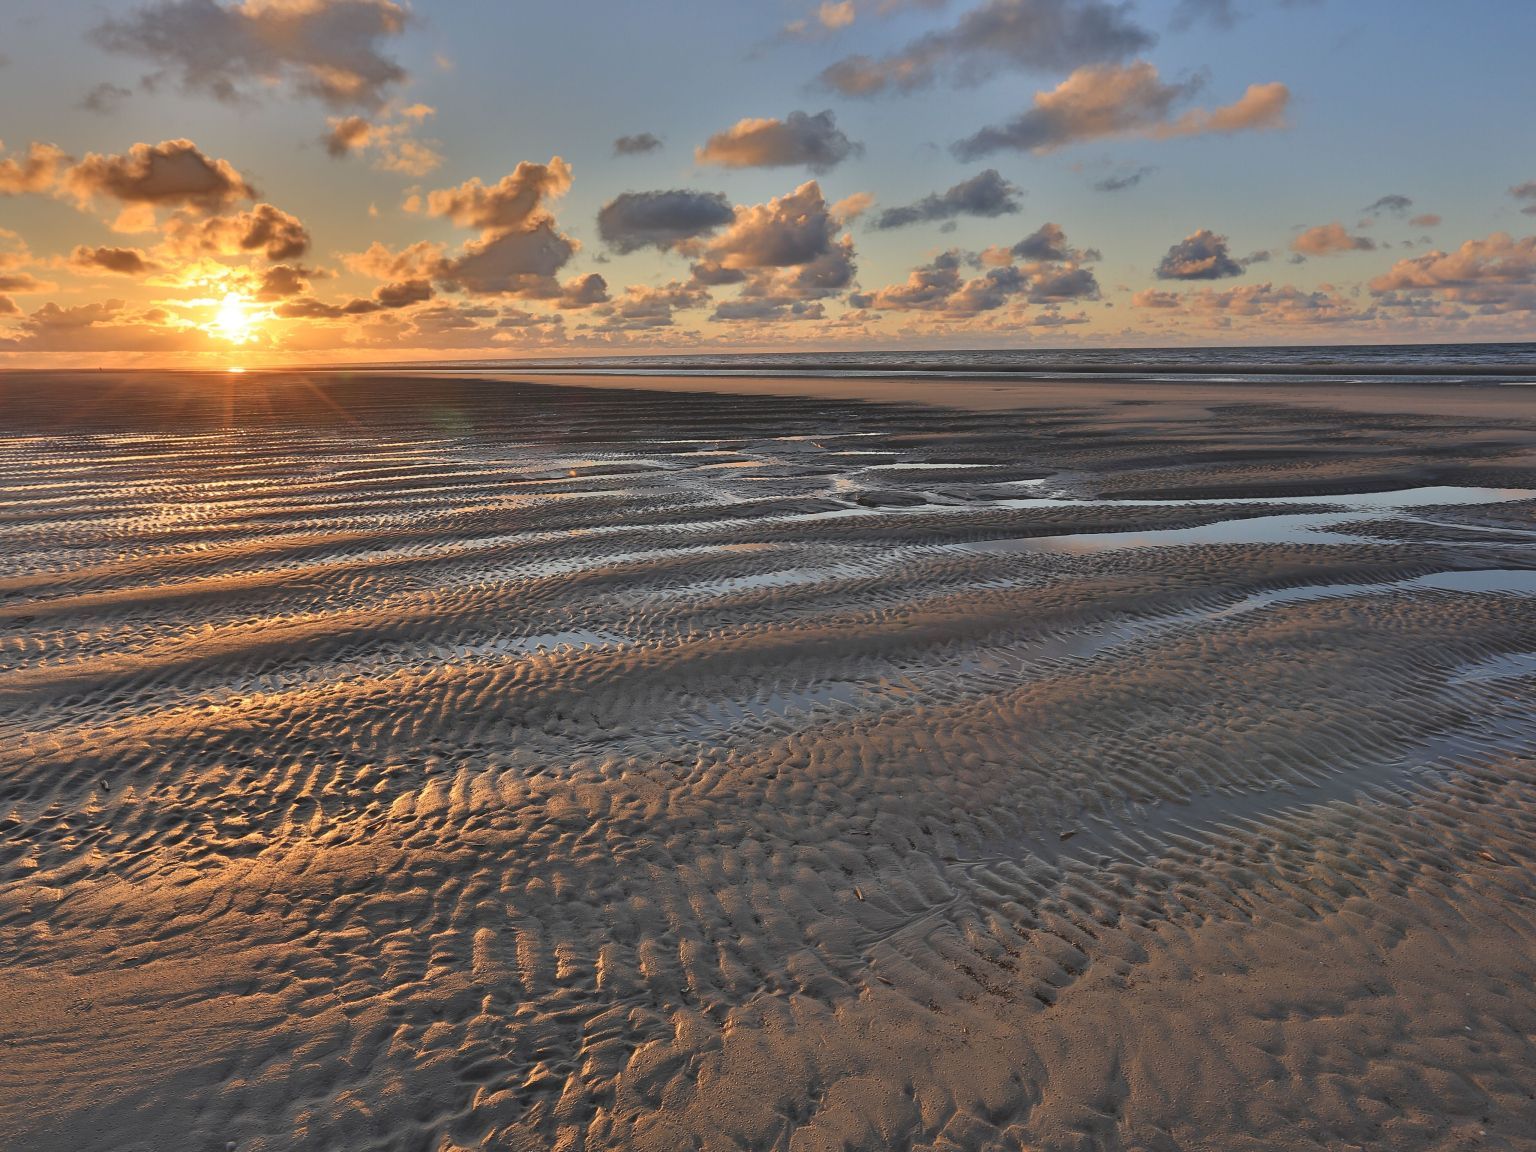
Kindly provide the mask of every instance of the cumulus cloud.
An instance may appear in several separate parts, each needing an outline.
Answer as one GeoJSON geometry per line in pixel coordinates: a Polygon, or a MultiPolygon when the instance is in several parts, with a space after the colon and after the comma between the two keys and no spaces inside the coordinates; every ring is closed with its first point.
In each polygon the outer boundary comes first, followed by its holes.
{"type": "Polygon", "coordinates": [[[1130,173],[1106,177],[1096,182],[1093,186],[1096,191],[1111,193],[1126,190],[1138,185],[1144,180],[1156,172],[1157,168],[1150,166],[1143,166],[1130,173]]]}
{"type": "Polygon", "coordinates": [[[1329,224],[1316,226],[1304,230],[1292,240],[1291,250],[1305,256],[1322,256],[1351,251],[1370,251],[1376,248],[1376,243],[1369,237],[1350,234],[1340,222],[1334,222],[1329,224]]]}
{"type": "Polygon", "coordinates": [[[594,309],[593,314],[599,321],[591,326],[591,330],[605,332],[645,331],[673,327],[675,311],[701,308],[709,303],[709,293],[698,286],[674,281],[664,286],[631,285],[616,299],[594,309]]]}
{"type": "Polygon", "coordinates": [[[190,139],[165,140],[157,144],[135,143],[125,155],[104,155],[92,153],[63,172],[59,181],[83,206],[97,196],[108,197],[132,206],[187,208],[214,213],[242,200],[253,199],[258,193],[228,161],[207,156],[190,139]]]}
{"type": "Polygon", "coordinates": [[[301,256],[310,246],[310,236],[301,219],[268,203],[259,203],[250,210],[228,215],[205,217],[179,213],[168,221],[164,230],[166,242],[178,254],[260,255],[274,261],[290,260],[301,256]]]}
{"type": "Polygon", "coordinates": [[[386,44],[403,33],[409,21],[408,9],[392,0],[243,0],[233,3],[210,0],[154,0],[124,18],[108,19],[94,30],[91,37],[104,49],[150,61],[158,70],[151,79],[170,74],[186,91],[208,94],[223,101],[240,101],[278,86],[336,107],[379,107],[390,89],[406,80],[405,68],[385,53],[386,44]]]}
{"type": "Polygon", "coordinates": [[[328,118],[328,131],[320,138],[328,154],[337,159],[356,153],[371,152],[375,168],[416,176],[425,175],[441,165],[442,157],[432,143],[417,139],[410,135],[417,125],[435,114],[435,109],[423,104],[413,104],[389,118],[373,120],[358,114],[328,118]]]}
{"type": "Polygon", "coordinates": [[[1154,37],[1130,18],[1130,5],[1094,0],[990,0],[963,14],[952,27],[917,38],[895,53],[878,59],[859,54],[838,61],[821,73],[821,83],[845,96],[869,96],[889,91],[911,91],[929,86],[942,76],[961,83],[974,82],[1003,67],[1060,72],[1088,64],[1120,61],[1153,44],[1154,37]]]}
{"type": "Polygon", "coordinates": [[[640,155],[659,150],[664,146],[662,140],[650,131],[636,134],[619,136],[613,143],[613,151],[616,156],[640,155]]]}
{"type": "MultiPolygon", "coordinates": [[[[816,181],[808,181],[793,192],[761,204],[737,207],[731,227],[710,241],[685,241],[683,251],[700,259],[693,267],[692,287],[740,284],[739,300],[758,300],[757,316],[748,317],[736,306],[718,314],[721,319],[764,318],[770,314],[788,316],[794,302],[819,300],[845,290],[852,284],[856,269],[852,237],[838,235],[839,223],[816,181]]],[[[812,318],[803,308],[795,315],[812,318]]]]}
{"type": "Polygon", "coordinates": [[[834,114],[828,110],[814,115],[799,111],[792,112],[783,120],[769,118],[743,119],[730,128],[710,137],[706,144],[696,149],[695,157],[698,163],[734,168],[802,166],[816,172],[828,171],[863,149],[861,145],[851,140],[836,127],[834,114]]]}
{"type": "Polygon", "coordinates": [[[1486,313],[1536,311],[1536,235],[1517,239],[1501,232],[1466,242],[1453,252],[1435,251],[1396,262],[1389,271],[1371,280],[1368,288],[1388,305],[1399,306],[1427,297],[1474,307],[1486,313]]]}
{"type": "Polygon", "coordinates": [[[104,272],[134,276],[147,275],[161,271],[161,265],[153,261],[144,251],[134,248],[103,246],[94,247],[79,245],[72,250],[67,262],[73,270],[87,273],[104,272]]]}
{"type": "Polygon", "coordinates": [[[988,169],[939,193],[933,193],[912,204],[885,209],[875,221],[874,228],[888,230],[922,222],[951,220],[962,215],[993,217],[1016,213],[1021,210],[1020,189],[1002,176],[996,169],[988,169]]]}
{"type": "Polygon", "coordinates": [[[521,229],[535,225],[548,216],[547,202],[564,194],[571,185],[571,167],[557,155],[546,164],[524,161],[494,185],[485,186],[477,176],[456,187],[431,191],[427,197],[427,210],[430,215],[450,218],[455,224],[490,231],[521,229]]]}
{"type": "Polygon", "coordinates": [[[872,293],[857,293],[849,298],[854,307],[893,311],[918,311],[965,317],[996,310],[1014,301],[1053,306],[1070,301],[1098,299],[1101,290],[1091,269],[1083,266],[1099,254],[1072,247],[1058,224],[1048,223],[1010,249],[991,249],[975,258],[953,248],[912,270],[905,282],[888,286],[872,293]],[[976,276],[966,276],[966,267],[977,263],[993,265],[976,276]]]}
{"type": "Polygon", "coordinates": [[[310,277],[315,274],[301,267],[285,264],[270,265],[264,272],[255,292],[255,297],[259,300],[268,301],[298,295],[308,291],[310,277]]]}
{"type": "Polygon", "coordinates": [[[1218,235],[1207,229],[1200,229],[1171,247],[1155,269],[1158,279],[1191,280],[1211,280],[1241,275],[1244,269],[1242,264],[1230,256],[1227,237],[1218,235]]]}
{"type": "Polygon", "coordinates": [[[1536,215],[1536,180],[1531,180],[1509,188],[1509,194],[1518,201],[1523,201],[1521,212],[1528,215],[1536,215]]]}
{"type": "Polygon", "coordinates": [[[466,244],[459,255],[442,260],[434,270],[436,278],[446,287],[474,294],[511,295],[539,299],[559,298],[560,287],[555,277],[575,253],[576,245],[571,239],[556,230],[552,220],[546,219],[525,230],[500,232],[484,239],[466,244]]]}
{"type": "Polygon", "coordinates": [[[8,196],[21,194],[46,192],[53,187],[61,170],[69,158],[62,150],[51,144],[32,142],[23,156],[4,156],[4,143],[0,140],[0,195],[8,196]]]}
{"type": "Polygon", "coordinates": [[[667,250],[688,239],[710,234],[734,220],[735,212],[724,194],[681,189],[621,193],[602,207],[597,218],[599,233],[605,243],[619,253],[629,253],[645,247],[667,250]]]}
{"type": "Polygon", "coordinates": [[[1199,90],[1200,79],[1165,84],[1152,64],[1142,61],[1124,67],[1098,66],[1079,69],[1050,92],[1037,92],[1031,109],[1005,124],[987,127],[954,145],[952,150],[961,160],[972,160],[1004,149],[1042,153],[1074,143],[1101,138],[1136,136],[1157,139],[1206,134],[1222,134],[1282,127],[1290,91],[1281,83],[1250,85],[1244,95],[1233,104],[1213,109],[1191,109],[1174,118],[1173,107],[1199,90]]]}
{"type": "Polygon", "coordinates": [[[342,261],[350,269],[358,274],[382,280],[395,280],[428,277],[444,256],[446,246],[438,242],[420,241],[394,252],[376,240],[362,253],[342,253],[342,261]]]}

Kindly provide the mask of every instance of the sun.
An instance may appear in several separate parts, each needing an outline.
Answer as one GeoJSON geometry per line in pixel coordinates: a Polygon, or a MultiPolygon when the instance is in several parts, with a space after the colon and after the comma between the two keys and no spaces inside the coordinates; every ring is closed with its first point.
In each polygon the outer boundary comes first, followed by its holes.
{"type": "Polygon", "coordinates": [[[255,320],[249,309],[250,301],[239,293],[233,291],[226,294],[218,305],[216,314],[208,327],[209,331],[235,344],[244,344],[253,341],[256,335],[255,320]]]}

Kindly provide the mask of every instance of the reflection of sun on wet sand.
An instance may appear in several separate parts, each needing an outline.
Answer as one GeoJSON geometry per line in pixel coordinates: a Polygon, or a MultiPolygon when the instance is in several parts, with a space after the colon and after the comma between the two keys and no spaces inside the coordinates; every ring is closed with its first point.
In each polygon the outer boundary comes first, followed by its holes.
{"type": "Polygon", "coordinates": [[[239,377],[1,377],[0,636],[0,1003],[0,1145],[27,1149],[984,1148],[1530,1148],[1536,1125],[1536,923],[1530,914],[1536,821],[1536,408],[1495,390],[1419,388],[1289,398],[1283,388],[1017,388],[992,412],[835,398],[257,372],[239,377]]]}

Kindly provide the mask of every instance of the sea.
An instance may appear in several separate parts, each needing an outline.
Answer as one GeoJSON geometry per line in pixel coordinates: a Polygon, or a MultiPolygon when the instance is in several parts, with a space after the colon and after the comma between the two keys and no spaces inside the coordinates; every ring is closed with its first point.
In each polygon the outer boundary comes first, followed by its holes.
{"type": "MultiPolygon", "coordinates": [[[[1310,383],[1402,383],[1536,386],[1536,342],[1358,346],[1021,349],[668,354],[460,360],[432,365],[436,368],[582,374],[740,376],[898,377],[1119,380],[1124,379],[1176,382],[1261,382],[1303,379],[1310,383]]],[[[422,369],[420,362],[398,367],[422,369]]]]}

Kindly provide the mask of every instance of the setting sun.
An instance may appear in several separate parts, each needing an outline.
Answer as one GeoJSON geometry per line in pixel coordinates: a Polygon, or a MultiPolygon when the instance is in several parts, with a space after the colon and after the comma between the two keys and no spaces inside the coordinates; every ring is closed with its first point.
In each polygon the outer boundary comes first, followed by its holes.
{"type": "Polygon", "coordinates": [[[228,292],[218,306],[218,310],[209,328],[211,332],[233,343],[242,344],[251,342],[255,336],[254,318],[249,311],[249,301],[236,292],[228,292]]]}

